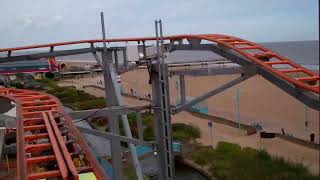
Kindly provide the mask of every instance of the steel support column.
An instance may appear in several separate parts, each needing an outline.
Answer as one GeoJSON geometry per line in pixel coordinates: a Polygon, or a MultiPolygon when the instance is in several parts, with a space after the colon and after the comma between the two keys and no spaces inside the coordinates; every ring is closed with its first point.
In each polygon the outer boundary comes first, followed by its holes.
{"type": "Polygon", "coordinates": [[[114,55],[114,60],[116,72],[118,72],[119,68],[119,65],[118,60],[119,62],[118,57],[118,51],[116,50],[113,51],[114,55]]]}
{"type": "Polygon", "coordinates": [[[158,157],[159,168],[160,172],[158,172],[158,179],[169,180],[173,179],[173,173],[174,167],[172,145],[171,125],[170,104],[169,96],[164,94],[164,93],[169,91],[167,84],[167,76],[159,77],[158,70],[155,70],[157,64],[155,64],[152,71],[151,75],[152,87],[152,101],[154,106],[160,106],[161,108],[154,109],[154,127],[156,138],[158,145],[158,153],[159,159],[158,157]]]}
{"type": "Polygon", "coordinates": [[[179,82],[180,86],[180,105],[184,105],[186,102],[186,91],[185,82],[184,75],[180,75],[179,78],[180,76],[180,84],[179,82]]]}
{"type": "Polygon", "coordinates": [[[123,55],[123,66],[125,69],[128,65],[127,53],[127,49],[123,49],[122,51],[123,55]]]}
{"type": "MultiPolygon", "coordinates": [[[[102,52],[102,60],[104,76],[104,81],[106,93],[107,105],[112,106],[120,106],[122,102],[121,101],[121,95],[119,86],[116,80],[116,75],[113,64],[112,56],[112,52],[107,51],[106,44],[104,42],[104,49],[102,52]]],[[[122,173],[121,160],[121,148],[120,141],[112,137],[111,142],[111,146],[112,162],[114,174],[114,180],[119,180],[123,179],[122,173]]],[[[139,162],[135,146],[130,143],[128,144],[132,157],[132,158],[136,172],[137,178],[139,180],[143,180],[141,168],[139,162]]],[[[119,125],[117,120],[118,116],[108,113],[108,117],[111,129],[111,133],[119,134],[119,125]]],[[[125,131],[125,135],[130,138],[132,138],[132,134],[130,128],[127,117],[126,115],[121,115],[122,123],[125,131]]],[[[105,35],[104,22],[103,13],[101,13],[101,21],[102,27],[103,39],[105,39],[105,35]]]]}
{"type": "Polygon", "coordinates": [[[138,138],[141,140],[143,140],[143,126],[141,114],[142,113],[138,112],[136,113],[137,117],[136,115],[137,120],[137,124],[138,134],[138,138]]]}
{"type": "Polygon", "coordinates": [[[156,140],[158,144],[158,160],[159,166],[158,179],[165,180],[174,180],[174,165],[172,144],[171,121],[171,112],[169,91],[168,82],[168,69],[167,64],[164,63],[163,48],[162,23],[160,19],[159,21],[155,21],[156,36],[157,54],[157,62],[151,66],[152,97],[153,106],[161,107],[154,109],[154,128],[156,136],[156,140]]]}

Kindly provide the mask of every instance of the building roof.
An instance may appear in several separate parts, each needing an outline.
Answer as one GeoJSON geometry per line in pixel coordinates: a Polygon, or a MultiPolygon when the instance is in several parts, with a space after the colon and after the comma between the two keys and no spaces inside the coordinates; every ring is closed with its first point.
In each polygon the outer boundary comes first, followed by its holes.
{"type": "Polygon", "coordinates": [[[58,70],[58,67],[55,61],[55,59],[49,59],[43,58],[38,60],[22,61],[12,62],[0,63],[0,74],[10,74],[21,73],[25,73],[46,72],[50,72],[58,70]]]}
{"type": "Polygon", "coordinates": [[[47,59],[43,59],[39,60],[25,61],[10,62],[2,63],[0,64],[0,68],[4,68],[19,67],[40,66],[48,66],[49,64],[47,59]]]}

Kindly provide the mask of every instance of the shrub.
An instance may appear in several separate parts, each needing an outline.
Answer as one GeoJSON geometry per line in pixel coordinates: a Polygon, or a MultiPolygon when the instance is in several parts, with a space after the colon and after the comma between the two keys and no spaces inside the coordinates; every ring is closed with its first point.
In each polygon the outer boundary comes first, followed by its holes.
{"type": "MultiPolygon", "coordinates": [[[[73,103],[73,107],[74,105],[77,109],[81,110],[96,109],[100,109],[106,106],[106,103],[105,99],[101,98],[99,99],[93,99],[79,102],[73,103]]],[[[68,101],[70,100],[69,98],[68,101]]]]}
{"type": "Polygon", "coordinates": [[[106,102],[104,98],[99,98],[89,94],[81,90],[77,90],[76,88],[72,87],[61,87],[57,85],[57,83],[50,79],[43,79],[39,80],[36,80],[40,83],[50,88],[47,91],[47,93],[51,94],[59,98],[62,103],[71,107],[77,110],[98,109],[102,108],[106,106],[106,102]]]}
{"type": "Polygon", "coordinates": [[[149,141],[155,140],[154,131],[153,133],[153,128],[151,127],[147,127],[144,131],[143,135],[144,139],[144,140],[149,141]]]}
{"type": "Polygon", "coordinates": [[[208,166],[210,173],[218,179],[225,180],[241,179],[254,180],[258,179],[265,180],[314,180],[319,179],[319,176],[314,176],[309,173],[305,167],[301,164],[297,164],[285,161],[283,158],[279,158],[270,156],[266,151],[259,151],[252,148],[241,148],[239,145],[225,142],[219,142],[215,149],[201,146],[190,155],[190,158],[196,163],[202,166],[204,165],[208,166]]]}
{"type": "Polygon", "coordinates": [[[10,85],[13,87],[20,89],[23,89],[24,87],[24,85],[22,83],[18,82],[12,82],[10,85]]]}
{"type": "Polygon", "coordinates": [[[187,125],[182,123],[175,123],[173,124],[172,125],[173,139],[175,140],[182,141],[186,142],[191,140],[193,139],[200,138],[200,129],[191,125],[187,125]]]}

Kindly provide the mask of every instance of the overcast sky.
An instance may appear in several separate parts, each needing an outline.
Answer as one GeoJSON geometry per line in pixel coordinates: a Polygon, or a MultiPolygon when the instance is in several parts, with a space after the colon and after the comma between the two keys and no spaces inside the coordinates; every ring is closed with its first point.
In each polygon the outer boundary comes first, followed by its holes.
{"type": "Polygon", "coordinates": [[[101,38],[100,18],[99,14],[102,10],[105,14],[105,21],[107,28],[107,37],[133,37],[154,36],[154,19],[162,19],[164,23],[164,35],[187,34],[216,33],[233,35],[253,41],[263,42],[282,41],[313,40],[319,40],[318,11],[318,0],[125,0],[6,0],[1,0],[0,5],[0,48],[43,43],[87,39],[101,38]]]}

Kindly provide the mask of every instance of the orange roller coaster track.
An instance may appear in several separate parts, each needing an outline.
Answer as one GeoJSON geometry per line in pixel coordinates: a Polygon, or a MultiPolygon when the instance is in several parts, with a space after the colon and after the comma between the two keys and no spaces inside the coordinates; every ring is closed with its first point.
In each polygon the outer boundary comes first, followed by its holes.
{"type": "Polygon", "coordinates": [[[65,113],[59,100],[52,96],[44,93],[27,90],[2,88],[0,90],[0,97],[8,98],[16,103],[17,121],[16,131],[17,135],[17,179],[35,179],[59,177],[65,180],[70,179],[79,179],[79,174],[89,172],[93,172],[98,179],[109,179],[99,164],[91,150],[74,125],[71,118],[65,113]]]}
{"type": "MultiPolygon", "coordinates": [[[[4,88],[0,90],[0,96],[6,97],[16,102],[17,114],[17,179],[33,179],[51,177],[60,177],[64,179],[71,177],[74,179],[79,179],[79,173],[93,171],[98,179],[108,179],[89,147],[74,125],[71,118],[64,111],[60,101],[54,97],[44,93],[27,90],[9,89],[4,88]],[[56,162],[56,164],[43,172],[35,172],[34,169],[39,162],[56,162]],[[74,159],[79,159],[81,166],[75,166],[74,159]]],[[[222,48],[236,53],[244,58],[243,61],[247,61],[268,72],[295,88],[318,95],[320,94],[319,75],[284,57],[274,52],[255,43],[231,36],[214,34],[201,34],[199,35],[185,35],[169,36],[163,37],[163,40],[177,41],[194,39],[201,40],[205,40],[218,45],[222,48]],[[292,76],[293,73],[304,74],[299,77],[292,76]]],[[[127,42],[132,41],[141,42],[159,40],[155,37],[147,37],[145,38],[129,38],[98,40],[87,40],[66,42],[0,49],[0,52],[7,52],[9,58],[15,50],[16,51],[40,48],[50,48],[50,52],[54,47],[78,44],[89,44],[92,48],[94,43],[109,42],[127,42]]]]}
{"type": "MultiPolygon", "coordinates": [[[[258,44],[245,40],[239,38],[226,35],[214,34],[201,34],[199,35],[185,35],[167,36],[163,37],[163,40],[172,40],[195,39],[206,40],[210,42],[216,43],[222,46],[234,51],[240,54],[258,66],[274,74],[289,83],[298,88],[318,94],[320,94],[320,90],[319,83],[320,80],[319,75],[284,57],[258,44]],[[296,73],[298,72],[304,74],[304,78],[296,78],[290,75],[292,73],[296,73]],[[278,65],[285,65],[288,69],[280,69],[276,67],[278,65]]],[[[58,46],[63,46],[77,44],[84,44],[89,43],[89,44],[105,42],[124,42],[135,41],[139,42],[144,41],[153,41],[158,39],[155,37],[147,37],[143,38],[120,38],[116,39],[96,40],[87,40],[75,41],[56,43],[37,45],[12,48],[8,48],[0,49],[0,52],[6,52],[10,53],[14,51],[30,49],[50,47],[51,48],[58,46]]]]}

